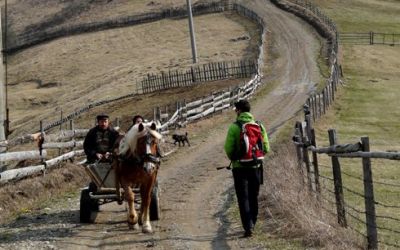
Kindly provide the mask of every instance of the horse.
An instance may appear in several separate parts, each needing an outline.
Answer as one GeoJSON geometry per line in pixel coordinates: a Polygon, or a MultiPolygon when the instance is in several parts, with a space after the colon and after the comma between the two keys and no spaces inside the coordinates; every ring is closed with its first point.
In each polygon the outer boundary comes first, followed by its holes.
{"type": "Polygon", "coordinates": [[[158,143],[163,136],[156,131],[156,125],[153,121],[152,123],[143,123],[137,124],[130,128],[128,132],[121,138],[115,154],[117,154],[114,162],[116,191],[118,203],[122,204],[121,186],[124,191],[124,197],[128,204],[128,212],[127,221],[130,229],[138,228],[137,224],[142,225],[142,232],[147,233],[152,233],[152,228],[150,222],[149,210],[152,190],[157,178],[157,173],[160,163],[160,157],[158,149],[158,143]],[[141,198],[140,214],[138,216],[135,210],[134,203],[134,193],[131,189],[139,186],[141,198]]]}

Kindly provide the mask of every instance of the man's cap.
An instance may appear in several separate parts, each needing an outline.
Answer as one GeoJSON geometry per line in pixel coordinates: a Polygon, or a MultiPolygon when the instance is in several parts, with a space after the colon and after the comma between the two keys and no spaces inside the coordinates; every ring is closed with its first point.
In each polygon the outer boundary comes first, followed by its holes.
{"type": "Polygon", "coordinates": [[[235,110],[239,110],[243,112],[249,112],[251,108],[250,104],[247,100],[241,99],[243,100],[240,100],[234,103],[235,109],[235,110]]]}
{"type": "Polygon", "coordinates": [[[108,115],[103,113],[104,114],[101,114],[97,115],[96,119],[98,120],[102,120],[109,119],[109,116],[108,115]]]}
{"type": "Polygon", "coordinates": [[[137,119],[140,119],[138,118],[142,119],[143,122],[144,120],[144,118],[140,115],[136,115],[132,118],[132,122],[134,122],[135,123],[137,119]]]}

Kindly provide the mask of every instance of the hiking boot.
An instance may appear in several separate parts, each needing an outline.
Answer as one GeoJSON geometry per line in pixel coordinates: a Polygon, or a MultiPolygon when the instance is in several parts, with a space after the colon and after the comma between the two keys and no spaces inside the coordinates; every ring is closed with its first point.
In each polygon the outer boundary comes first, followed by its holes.
{"type": "Polygon", "coordinates": [[[253,234],[252,230],[246,230],[244,234],[245,239],[246,238],[254,236],[253,235],[253,234]]]}

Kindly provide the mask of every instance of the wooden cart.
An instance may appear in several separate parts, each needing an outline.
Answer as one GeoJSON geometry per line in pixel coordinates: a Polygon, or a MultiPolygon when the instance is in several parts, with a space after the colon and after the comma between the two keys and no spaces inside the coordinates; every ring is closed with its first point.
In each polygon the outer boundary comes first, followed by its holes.
{"type": "MultiPolygon", "coordinates": [[[[115,187],[115,174],[109,162],[96,162],[98,163],[88,164],[84,166],[87,173],[91,179],[89,185],[81,190],[80,205],[80,222],[87,223],[93,223],[101,205],[108,203],[117,201],[117,197],[115,187]]],[[[153,186],[150,208],[150,220],[160,220],[159,191],[158,181],[156,181],[154,188],[153,186]]],[[[132,190],[138,195],[135,195],[135,208],[139,211],[140,203],[139,187],[132,190]]]]}

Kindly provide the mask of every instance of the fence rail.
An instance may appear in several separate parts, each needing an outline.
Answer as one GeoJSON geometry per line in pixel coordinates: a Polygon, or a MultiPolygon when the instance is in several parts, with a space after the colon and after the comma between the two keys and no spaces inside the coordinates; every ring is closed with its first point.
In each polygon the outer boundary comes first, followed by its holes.
{"type": "MultiPolygon", "coordinates": [[[[258,46],[258,57],[257,62],[252,61],[224,62],[220,62],[207,64],[200,67],[193,67],[187,72],[172,72],[156,74],[150,74],[142,80],[138,87],[129,94],[91,103],[69,114],[64,116],[59,120],[42,125],[45,132],[50,130],[76,118],[95,107],[121,100],[134,97],[139,93],[148,93],[153,91],[165,89],[170,87],[187,86],[191,82],[211,81],[235,77],[249,77],[257,73],[259,74],[263,64],[263,46],[258,46]]],[[[261,28],[261,37],[260,45],[264,40],[264,22],[256,13],[238,4],[227,4],[224,1],[220,2],[204,3],[196,5],[195,9],[197,14],[204,14],[229,10],[234,11],[239,14],[257,22],[261,28]]],[[[22,136],[25,139],[14,139],[4,142],[0,142],[0,147],[9,147],[18,144],[30,142],[30,134],[22,136]]],[[[159,13],[163,13],[160,18],[174,17],[185,14],[181,10],[173,9],[163,10],[159,13]]],[[[138,23],[145,22],[150,20],[155,21],[160,19],[152,19],[147,16],[153,13],[148,13],[143,15],[137,15],[133,17],[127,17],[127,19],[134,18],[138,23]]],[[[62,31],[70,35],[74,33],[67,30],[62,31]]],[[[125,23],[125,21],[117,20],[113,20],[118,23],[125,23]]],[[[134,25],[136,22],[129,22],[125,25],[134,25]]],[[[49,34],[47,39],[52,39],[53,35],[49,34]]]]}
{"type": "Polygon", "coordinates": [[[216,113],[230,108],[236,100],[250,98],[261,84],[261,76],[257,75],[248,82],[240,86],[211,94],[200,99],[189,102],[185,100],[178,100],[175,105],[176,108],[174,113],[170,115],[167,108],[163,109],[159,107],[154,108],[154,120],[160,120],[163,124],[160,129],[162,131],[168,130],[170,128],[178,128],[184,126],[189,123],[216,113]]]}
{"type": "MultiPolygon", "coordinates": [[[[329,204],[335,204],[339,224],[350,228],[365,238],[368,243],[367,249],[378,249],[378,244],[387,246],[400,248],[400,243],[391,241],[382,237],[378,239],[377,234],[378,228],[381,232],[388,229],[376,224],[376,217],[375,205],[380,203],[374,200],[373,191],[371,165],[370,161],[371,157],[383,157],[393,159],[397,159],[400,155],[396,153],[388,154],[384,152],[369,152],[369,143],[367,138],[362,138],[362,150],[348,153],[338,152],[339,148],[343,150],[354,149],[361,145],[337,145],[335,133],[332,130],[330,140],[331,144],[330,148],[321,149],[316,148],[315,136],[311,124],[324,115],[335,99],[336,92],[342,75],[342,71],[337,59],[339,36],[335,23],[329,18],[324,15],[314,4],[306,0],[271,0],[283,9],[290,11],[317,26],[323,24],[316,30],[320,29],[323,36],[327,37],[331,44],[330,53],[330,76],[326,81],[326,85],[321,92],[312,94],[307,100],[304,105],[305,119],[303,123],[297,122],[295,128],[296,150],[298,159],[301,162],[299,171],[304,172],[302,168],[306,168],[305,175],[306,183],[312,192],[317,193],[320,200],[329,200],[329,204]],[[364,175],[363,178],[365,192],[363,195],[365,202],[365,211],[350,206],[344,202],[343,189],[347,192],[353,191],[343,186],[341,182],[342,173],[339,158],[344,157],[362,157],[364,175]],[[317,155],[317,150],[335,150],[330,153],[332,166],[329,167],[334,178],[326,177],[319,174],[319,161],[317,155]],[[334,190],[324,190],[329,194],[334,194],[335,200],[334,202],[320,194],[325,185],[322,185],[320,179],[334,183],[334,190]],[[346,215],[360,222],[364,223],[367,229],[367,234],[363,233],[347,221],[346,215]],[[364,220],[355,215],[356,211],[362,211],[365,218],[364,220]],[[304,13],[313,13],[314,17],[310,17],[304,13]],[[315,19],[319,20],[315,24],[315,19]],[[311,150],[313,145],[314,151],[311,150]],[[352,210],[351,214],[348,210],[352,210]]],[[[391,40],[386,36],[373,34],[373,38],[369,40],[375,44],[375,39],[377,39],[377,43],[391,40]]],[[[397,209],[399,206],[391,204],[385,204],[387,208],[397,209]]],[[[399,219],[395,216],[388,216],[382,215],[387,219],[399,219]]],[[[398,234],[398,230],[390,230],[392,234],[398,234]]],[[[392,36],[392,43],[396,36],[392,36]]],[[[326,211],[332,213],[331,209],[326,211]]],[[[398,211],[393,213],[398,215],[398,211]]]]}
{"type": "MultiPolygon", "coordinates": [[[[21,34],[17,34],[14,40],[7,42],[8,46],[5,50],[8,53],[13,53],[23,49],[62,37],[97,31],[140,24],[152,22],[168,18],[182,18],[187,16],[187,11],[186,6],[180,6],[182,7],[169,8],[142,14],[137,14],[125,17],[75,25],[67,25],[59,27],[50,27],[47,29],[43,30],[43,27],[36,27],[32,26],[28,32],[21,34]]],[[[226,7],[223,2],[218,1],[216,2],[209,2],[195,3],[192,9],[193,15],[198,15],[222,12],[226,7]]]]}
{"type": "MultiPolygon", "coordinates": [[[[202,98],[198,100],[194,100],[190,102],[182,101],[177,102],[176,109],[172,116],[167,113],[155,112],[155,120],[163,121],[159,130],[164,134],[168,133],[168,129],[172,127],[179,127],[184,126],[188,123],[201,119],[215,113],[231,107],[235,101],[241,98],[250,98],[261,84],[262,75],[257,66],[263,64],[263,45],[265,40],[264,31],[264,24],[259,16],[254,12],[239,5],[232,5],[238,12],[257,21],[257,23],[261,26],[262,34],[259,44],[259,54],[256,65],[246,72],[252,71],[253,77],[246,83],[240,85],[202,98]]],[[[45,126],[41,123],[41,131],[33,135],[24,136],[22,140],[15,140],[14,143],[23,142],[41,141],[38,151],[42,153],[47,149],[67,149],[81,153],[82,142],[76,139],[83,136],[87,133],[88,129],[73,129],[73,122],[70,123],[71,130],[63,131],[53,134],[47,135],[45,130],[61,124],[72,117],[67,116],[55,123],[45,126]]],[[[42,164],[38,166],[33,166],[17,169],[6,170],[0,173],[0,184],[6,183],[24,178],[32,174],[36,174],[46,169],[47,166],[52,166],[64,160],[75,157],[77,154],[67,154],[61,155],[57,158],[45,161],[43,153],[41,158],[42,164]]],[[[9,145],[9,142],[2,142],[3,147],[9,145]]],[[[252,63],[248,62],[247,67],[251,67],[252,63]]],[[[92,108],[92,104],[84,108],[92,108]]]]}
{"type": "Polygon", "coordinates": [[[365,45],[372,45],[376,44],[383,45],[389,45],[393,46],[396,45],[400,45],[400,33],[384,33],[374,32],[370,31],[372,32],[358,33],[340,33],[339,36],[339,42],[342,44],[365,45]]]}
{"type": "MultiPolygon", "coordinates": [[[[47,169],[56,165],[63,161],[84,155],[82,149],[83,143],[79,138],[85,136],[89,129],[80,129],[78,130],[68,130],[53,134],[47,135],[42,131],[41,137],[36,137],[36,141],[40,141],[38,150],[34,151],[10,152],[0,154],[0,161],[12,161],[28,159],[33,160],[40,159],[42,164],[35,166],[7,170],[0,173],[0,184],[3,184],[41,173],[47,169]],[[45,149],[61,149],[72,150],[53,159],[45,160],[48,153],[45,149]]],[[[248,82],[238,87],[217,93],[211,95],[195,101],[189,102],[177,102],[177,109],[171,117],[167,114],[156,113],[155,120],[165,120],[158,129],[164,134],[168,133],[169,128],[174,127],[182,127],[189,123],[203,118],[215,113],[231,107],[235,101],[244,98],[248,99],[252,96],[261,83],[261,76],[256,75],[248,82]]]]}
{"type": "Polygon", "coordinates": [[[383,245],[400,247],[400,242],[388,239],[382,240],[384,236],[378,237],[378,232],[389,232],[395,238],[400,239],[400,228],[387,228],[382,220],[384,220],[399,225],[400,217],[396,216],[400,213],[400,205],[396,200],[391,204],[387,204],[377,201],[374,194],[374,184],[384,185],[386,189],[391,189],[390,192],[395,193],[394,188],[400,187],[400,184],[388,183],[373,180],[371,159],[400,160],[400,152],[370,152],[369,137],[362,137],[359,143],[347,144],[337,144],[337,136],[335,130],[328,130],[330,146],[326,147],[316,147],[314,128],[312,128],[312,120],[309,112],[305,109],[305,121],[296,123],[293,139],[295,144],[300,168],[306,168],[305,178],[311,191],[317,194],[317,197],[324,196],[323,192],[327,192],[334,195],[335,199],[336,213],[339,225],[353,229],[366,238],[368,242],[368,249],[378,249],[378,243],[383,245]],[[363,172],[362,177],[343,172],[339,158],[357,158],[361,159],[363,172]],[[342,181],[343,176],[351,178],[363,183],[364,189],[363,193],[352,189],[344,185],[342,181]],[[351,205],[345,201],[345,193],[358,197],[364,200],[364,208],[358,208],[351,205]],[[325,166],[318,164],[318,159],[317,154],[327,154],[331,159],[331,166],[325,166]],[[364,224],[366,228],[366,234],[363,233],[348,221],[348,218],[354,219],[358,223],[364,224]],[[327,180],[334,185],[334,191],[327,190],[325,185],[321,186],[320,179],[327,180]],[[393,214],[378,214],[376,209],[377,205],[391,210],[393,214]],[[326,172],[328,168],[332,173],[333,178],[321,175],[319,171],[319,167],[324,167],[326,172]],[[312,154],[312,160],[310,160],[309,154],[312,154]]]}

